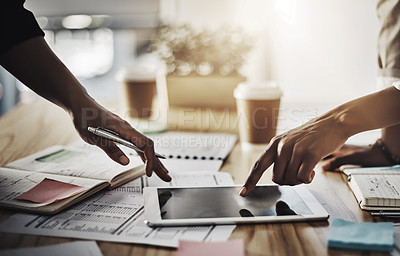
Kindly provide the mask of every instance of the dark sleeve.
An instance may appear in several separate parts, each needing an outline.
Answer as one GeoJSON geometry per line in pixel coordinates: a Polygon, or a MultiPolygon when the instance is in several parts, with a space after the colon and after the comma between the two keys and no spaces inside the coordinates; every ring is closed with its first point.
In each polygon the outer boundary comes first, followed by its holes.
{"type": "Polygon", "coordinates": [[[0,0],[0,55],[4,54],[7,51],[14,46],[24,41],[37,36],[44,36],[44,32],[42,31],[32,13],[23,7],[25,0],[0,0]]]}

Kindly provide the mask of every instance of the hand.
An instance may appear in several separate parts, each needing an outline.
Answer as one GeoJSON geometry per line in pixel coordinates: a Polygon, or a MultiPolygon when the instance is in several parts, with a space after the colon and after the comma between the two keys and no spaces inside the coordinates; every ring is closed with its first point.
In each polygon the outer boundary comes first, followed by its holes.
{"type": "Polygon", "coordinates": [[[312,120],[302,126],[296,128],[273,138],[270,142],[265,151],[258,159],[252,168],[246,181],[239,194],[246,197],[254,188],[266,169],[274,163],[273,174],[272,180],[276,183],[282,185],[295,185],[303,183],[310,183],[313,179],[315,175],[314,168],[319,161],[342,146],[348,137],[341,131],[343,130],[340,124],[336,119],[330,116],[326,116],[312,120]]]}
{"type": "Polygon", "coordinates": [[[152,140],[137,131],[121,118],[105,109],[89,97],[84,97],[76,106],[72,112],[73,119],[75,127],[82,138],[89,143],[99,147],[113,160],[123,165],[127,165],[130,162],[128,158],[114,142],[105,139],[88,132],[87,128],[90,126],[93,127],[103,127],[117,132],[123,137],[127,139],[144,151],[145,153],[137,152],[145,164],[145,171],[147,176],[152,176],[153,171],[163,180],[167,182],[171,180],[167,170],[155,155],[154,144],[152,140]]]}
{"type": "Polygon", "coordinates": [[[27,40],[13,47],[0,57],[0,64],[21,81],[30,88],[43,97],[65,109],[72,115],[75,127],[83,139],[87,142],[98,146],[105,151],[110,158],[119,163],[125,165],[129,163],[127,156],[112,142],[98,137],[88,132],[87,126],[102,127],[114,130],[144,151],[144,153],[138,153],[145,163],[146,174],[151,177],[153,170],[163,181],[170,181],[171,179],[166,169],[155,155],[153,143],[150,139],[135,130],[131,126],[116,115],[108,111],[102,107],[88,95],[85,89],[54,53],[43,38],[39,36],[27,40]]]}

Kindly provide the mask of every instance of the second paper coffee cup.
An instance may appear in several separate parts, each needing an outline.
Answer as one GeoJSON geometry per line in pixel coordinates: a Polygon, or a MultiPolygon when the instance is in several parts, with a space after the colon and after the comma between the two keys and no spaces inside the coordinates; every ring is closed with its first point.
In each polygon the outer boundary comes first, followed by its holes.
{"type": "Polygon", "coordinates": [[[243,142],[258,144],[268,143],[272,137],[276,135],[277,124],[279,111],[280,101],[282,94],[282,92],[275,82],[265,82],[263,83],[240,83],[234,91],[234,96],[236,99],[237,108],[239,123],[238,121],[240,140],[243,142]]]}

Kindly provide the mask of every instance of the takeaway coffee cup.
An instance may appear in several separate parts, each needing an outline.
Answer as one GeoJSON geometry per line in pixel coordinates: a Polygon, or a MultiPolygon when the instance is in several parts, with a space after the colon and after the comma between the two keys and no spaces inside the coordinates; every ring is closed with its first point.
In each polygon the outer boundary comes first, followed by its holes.
{"type": "Polygon", "coordinates": [[[240,138],[241,142],[248,143],[261,144],[268,143],[272,137],[276,135],[277,124],[279,111],[280,101],[282,94],[282,92],[275,82],[256,83],[244,83],[240,83],[234,91],[234,96],[236,100],[238,116],[238,122],[240,138]]]}
{"type": "Polygon", "coordinates": [[[118,72],[117,76],[117,80],[121,82],[122,90],[123,108],[125,116],[133,118],[142,118],[147,119],[152,115],[153,109],[153,100],[156,93],[156,84],[157,70],[155,66],[149,65],[137,65],[133,66],[124,68],[118,72]]]}

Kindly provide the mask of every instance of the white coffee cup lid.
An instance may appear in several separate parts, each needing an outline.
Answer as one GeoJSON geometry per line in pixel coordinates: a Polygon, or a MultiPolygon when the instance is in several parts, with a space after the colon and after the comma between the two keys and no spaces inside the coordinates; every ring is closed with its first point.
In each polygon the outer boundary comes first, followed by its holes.
{"type": "Polygon", "coordinates": [[[281,90],[278,86],[276,82],[253,83],[243,82],[245,83],[241,83],[235,88],[234,93],[234,97],[237,99],[263,100],[268,99],[279,99],[282,95],[283,94],[281,90]]]}
{"type": "Polygon", "coordinates": [[[125,67],[119,70],[116,75],[116,79],[121,82],[124,81],[134,80],[135,81],[154,81],[157,75],[157,69],[155,65],[145,64],[138,64],[131,66],[125,67]]]}

